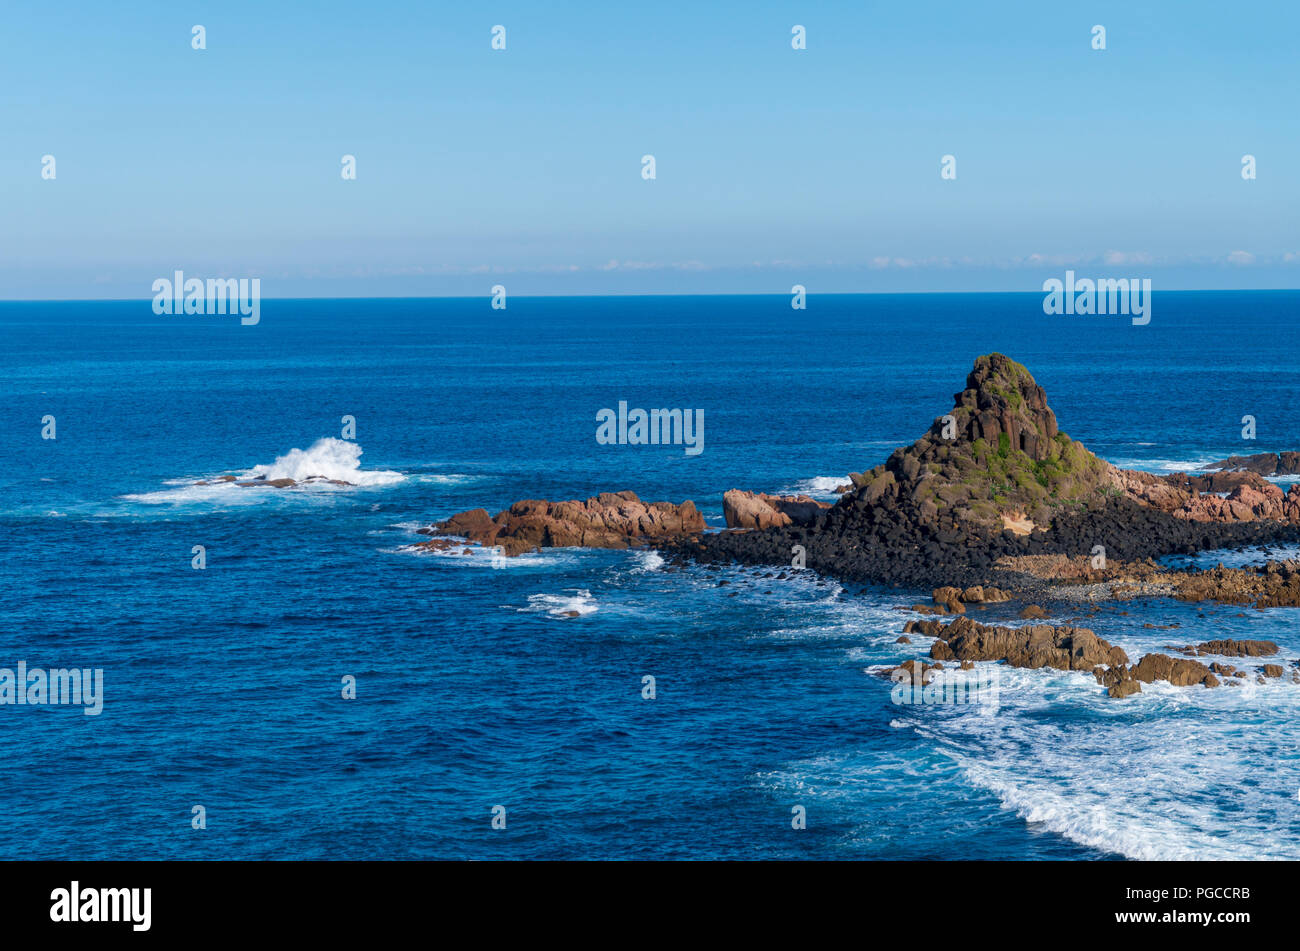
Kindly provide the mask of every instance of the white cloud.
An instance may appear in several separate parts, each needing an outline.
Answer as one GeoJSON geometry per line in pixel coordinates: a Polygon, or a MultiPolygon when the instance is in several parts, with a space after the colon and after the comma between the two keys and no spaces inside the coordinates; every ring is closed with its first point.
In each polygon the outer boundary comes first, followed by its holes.
{"type": "Polygon", "coordinates": [[[1126,252],[1114,250],[1107,250],[1103,256],[1104,263],[1113,266],[1121,266],[1133,264],[1151,264],[1152,256],[1146,252],[1126,252]]]}

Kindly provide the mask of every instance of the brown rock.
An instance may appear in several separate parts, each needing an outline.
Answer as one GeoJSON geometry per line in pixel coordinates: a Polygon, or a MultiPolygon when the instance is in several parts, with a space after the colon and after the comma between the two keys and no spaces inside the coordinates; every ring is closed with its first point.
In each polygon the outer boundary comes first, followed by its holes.
{"type": "Polygon", "coordinates": [[[804,525],[811,524],[818,514],[831,507],[828,503],[821,502],[804,495],[777,496],[732,489],[724,493],[723,502],[724,517],[729,528],[742,528],[762,530],[782,527],[792,524],[804,525]]]}
{"type": "Polygon", "coordinates": [[[550,502],[542,500],[523,500],[491,518],[483,508],[460,513],[423,531],[429,535],[461,537],[484,546],[500,546],[504,554],[512,556],[538,548],[576,546],[606,548],[622,548],[701,532],[706,524],[693,503],[643,502],[631,491],[604,493],[583,501],[550,502]]]}
{"type": "Polygon", "coordinates": [[[1197,650],[1202,654],[1214,654],[1223,656],[1240,657],[1271,656],[1278,653],[1279,648],[1276,643],[1265,640],[1237,640],[1225,639],[1205,642],[1198,645],[1197,650]]]}
{"type": "Polygon", "coordinates": [[[1166,681],[1176,686],[1189,686],[1203,684],[1208,687],[1218,686],[1219,682],[1214,673],[1206,666],[1190,659],[1172,658],[1162,654],[1146,654],[1132,669],[1132,676],[1143,683],[1151,683],[1157,680],[1166,681]]]}
{"type": "Polygon", "coordinates": [[[1107,692],[1109,697],[1114,698],[1124,698],[1141,692],[1141,685],[1137,680],[1131,679],[1122,680],[1109,687],[1107,692]]]}
{"type": "Polygon", "coordinates": [[[1036,625],[1019,628],[1006,628],[983,625],[961,616],[935,634],[939,639],[931,646],[931,656],[937,660],[1004,661],[1014,667],[1032,668],[1049,667],[1065,670],[1091,670],[1100,665],[1111,666],[1127,664],[1128,659],[1123,650],[1100,639],[1089,629],[1036,625]]]}

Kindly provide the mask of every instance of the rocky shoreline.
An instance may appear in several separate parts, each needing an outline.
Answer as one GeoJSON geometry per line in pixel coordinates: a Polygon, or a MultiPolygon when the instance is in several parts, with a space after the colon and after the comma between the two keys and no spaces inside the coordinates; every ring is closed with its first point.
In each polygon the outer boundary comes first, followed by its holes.
{"type": "Polygon", "coordinates": [[[704,519],[692,502],[643,502],[631,490],[614,493],[603,493],[582,501],[522,500],[493,516],[481,508],[459,513],[419,532],[434,537],[416,548],[447,549],[447,538],[461,538],[483,547],[499,547],[502,554],[511,557],[546,547],[627,548],[701,532],[705,529],[704,519]]]}
{"type": "Polygon", "coordinates": [[[1044,556],[1093,557],[1100,550],[1109,565],[1212,550],[1300,542],[1300,485],[1285,493],[1258,474],[1300,468],[1298,452],[1227,458],[1212,474],[1162,476],[1113,467],[1061,431],[1044,393],[1025,368],[999,353],[978,358],[950,413],[938,418],[916,444],[896,450],[882,466],[851,477],[852,485],[834,506],[792,524],[772,524],[757,532],[678,538],[669,547],[680,557],[704,563],[789,564],[798,545],[807,567],[842,580],[906,587],[996,585],[1045,595],[1055,579],[1025,559],[1044,556]]]}
{"type": "MultiPolygon", "coordinates": [[[[959,613],[954,620],[916,620],[905,622],[901,641],[911,644],[911,634],[934,638],[928,653],[935,664],[914,661],[879,672],[895,678],[897,670],[904,669],[922,684],[929,669],[943,669],[943,662],[957,661],[966,670],[977,661],[1001,662],[1016,668],[1049,668],[1090,672],[1114,699],[1141,692],[1141,684],[1163,681],[1179,686],[1239,686],[1252,676],[1258,684],[1273,678],[1282,678],[1286,671],[1282,664],[1268,663],[1253,667],[1239,666],[1216,661],[1206,665],[1191,657],[1217,657],[1247,659],[1274,657],[1281,648],[1272,641],[1221,639],[1167,649],[1186,656],[1176,657],[1149,651],[1134,665],[1123,650],[1099,638],[1091,629],[1071,626],[1029,625],[1014,627],[983,625],[960,612],[954,612],[953,588],[935,589],[932,602],[946,613],[959,613]]],[[[1300,684],[1300,659],[1290,662],[1290,683],[1300,684]]]]}
{"type": "MultiPolygon", "coordinates": [[[[455,550],[460,540],[514,556],[547,547],[574,546],[620,548],[652,544],[677,564],[736,565],[812,571],[826,578],[882,586],[935,589],[934,606],[917,605],[918,612],[963,615],[966,603],[1023,599],[1025,619],[1046,615],[1036,602],[1093,602],[1151,596],[1264,607],[1300,606],[1300,562],[1273,561],[1260,568],[1177,569],[1158,563],[1166,556],[1300,542],[1300,483],[1284,491],[1264,477],[1300,473],[1300,452],[1232,456],[1201,471],[1162,476],[1114,467],[1060,430],[1043,390],[1023,366],[997,352],[978,358],[951,410],[936,419],[922,437],[867,472],[852,474],[835,505],[810,498],[731,489],[722,498],[727,530],[708,532],[694,503],[643,502],[632,492],[603,493],[580,502],[520,501],[493,517],[483,508],[462,512],[421,531],[432,538],[423,547],[455,550]]],[[[1049,666],[1092,671],[1113,697],[1129,696],[1155,680],[1215,686],[1226,673],[1187,658],[1148,653],[1136,664],[1085,628],[990,628],[961,617],[943,626],[939,621],[909,622],[904,631],[935,637],[932,660],[997,660],[1019,666],[1049,666]]]]}
{"type": "Polygon", "coordinates": [[[1282,583],[1294,570],[1281,565],[1264,573],[1160,570],[1154,559],[1206,551],[1300,543],[1300,483],[1285,492],[1259,474],[1300,471],[1300,452],[1233,456],[1197,474],[1158,475],[1113,467],[1061,431],[1044,393],[1024,367],[999,353],[978,358],[951,412],[937,418],[924,436],[867,473],[853,473],[834,506],[805,496],[779,496],[733,488],[723,494],[724,531],[709,532],[694,503],[644,502],[631,492],[602,493],[582,501],[523,500],[492,517],[484,508],[461,512],[420,532],[499,548],[506,557],[562,546],[623,548],[652,543],[670,557],[695,563],[807,568],[840,581],[928,589],[940,585],[1004,587],[1034,599],[1069,600],[1085,585],[1096,588],[1088,599],[1150,592],[1241,603],[1244,596],[1264,605],[1300,604],[1300,581],[1282,583]]]}

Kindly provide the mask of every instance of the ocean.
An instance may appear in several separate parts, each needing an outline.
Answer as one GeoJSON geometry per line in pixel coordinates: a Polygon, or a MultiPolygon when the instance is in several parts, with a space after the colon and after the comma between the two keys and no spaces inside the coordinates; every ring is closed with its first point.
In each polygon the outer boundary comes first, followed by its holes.
{"type": "MultiPolygon", "coordinates": [[[[727,488],[833,496],[834,487],[912,441],[950,407],[977,355],[1000,350],[1030,368],[1066,432],[1112,463],[1155,471],[1194,468],[1229,454],[1300,449],[1300,292],[1156,292],[1149,326],[1118,317],[1044,315],[1041,294],[813,295],[799,312],[785,296],[512,299],[502,312],[483,299],[265,300],[255,327],[224,316],[154,316],[149,302],[0,303],[0,668],[103,668],[102,713],[55,705],[0,705],[6,782],[0,786],[0,859],[750,859],[995,859],[1300,858],[1300,687],[1281,681],[1210,690],[1154,684],[1130,700],[1110,700],[1088,674],[1002,669],[997,709],[895,704],[888,680],[869,672],[917,655],[924,648],[894,643],[924,592],[845,585],[799,572],[674,567],[654,552],[557,549],[512,559],[411,551],[419,527],[466,509],[631,489],[647,500],[693,501],[716,527],[727,488]],[[705,448],[597,444],[596,413],[619,404],[702,410],[705,448]],[[243,473],[344,479],[286,490],[193,483],[243,473]],[[1242,440],[1245,415],[1256,418],[1257,439],[1242,440]]],[[[1277,640],[1284,664],[1300,655],[1296,609],[1255,610],[1154,600],[1119,603],[1086,624],[1130,654],[1228,636],[1277,640]]],[[[992,605],[978,620],[1013,620],[1017,606],[992,605]]]]}

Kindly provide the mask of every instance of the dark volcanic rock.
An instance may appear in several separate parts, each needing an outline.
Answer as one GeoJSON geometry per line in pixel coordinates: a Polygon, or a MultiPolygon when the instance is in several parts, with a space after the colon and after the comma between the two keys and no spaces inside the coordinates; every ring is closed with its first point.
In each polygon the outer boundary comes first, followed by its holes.
{"type": "MultiPolygon", "coordinates": [[[[926,434],[869,471],[851,474],[852,489],[804,524],[781,525],[758,531],[713,533],[667,542],[662,548],[704,564],[790,564],[795,546],[804,548],[807,568],[845,580],[929,588],[941,581],[961,593],[935,601],[952,613],[970,588],[993,585],[1022,590],[1029,577],[996,565],[1000,559],[1031,555],[1087,556],[1099,544],[1109,560],[1127,562],[1212,549],[1300,541],[1300,485],[1288,494],[1253,477],[1234,477],[1230,497],[1201,493],[1188,477],[1161,477],[1114,468],[1060,431],[1043,391],[1024,367],[999,353],[978,358],[951,412],[934,420],[926,434]]],[[[1258,592],[1261,606],[1300,601],[1300,573],[1294,584],[1258,592]]]]}

